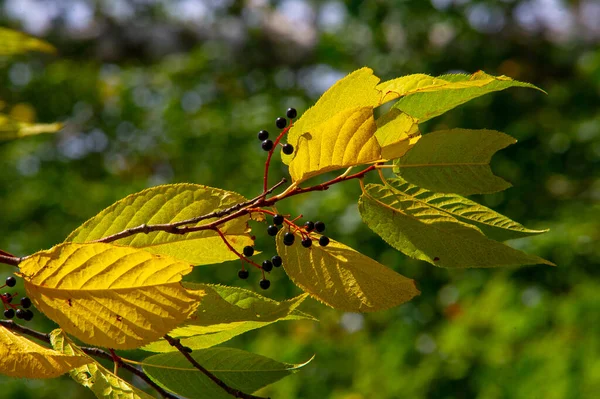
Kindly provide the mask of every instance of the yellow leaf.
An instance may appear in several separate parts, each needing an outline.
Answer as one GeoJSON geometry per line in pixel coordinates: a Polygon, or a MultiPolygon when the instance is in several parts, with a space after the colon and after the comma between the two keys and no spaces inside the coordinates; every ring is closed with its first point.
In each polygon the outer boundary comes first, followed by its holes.
{"type": "Polygon", "coordinates": [[[86,244],[67,243],[59,245],[49,250],[36,253],[21,263],[20,270],[27,293],[36,307],[70,334],[89,344],[118,349],[133,349],[156,340],[187,319],[195,310],[203,293],[188,291],[180,285],[181,276],[191,271],[191,265],[166,256],[155,255],[142,250],[102,243],[86,244]]]}
{"type": "Polygon", "coordinates": [[[407,114],[397,109],[392,109],[377,120],[377,130],[375,135],[382,149],[382,158],[388,160],[402,157],[408,150],[412,148],[421,137],[418,127],[418,121],[407,114]]]}
{"type": "Polygon", "coordinates": [[[42,124],[22,122],[18,121],[3,114],[0,114],[0,140],[15,139],[45,133],[55,133],[62,129],[63,125],[59,123],[42,124]]]}
{"type": "Polygon", "coordinates": [[[50,340],[53,347],[58,351],[64,354],[81,356],[87,358],[88,364],[72,369],[69,373],[72,378],[80,384],[92,390],[97,398],[112,399],[154,399],[154,397],[133,386],[117,376],[105,368],[99,363],[87,355],[76,345],[71,341],[61,329],[56,329],[50,333],[50,340]]]}
{"type": "MultiPolygon", "coordinates": [[[[145,224],[168,224],[185,220],[227,208],[247,200],[237,193],[197,184],[173,184],[153,187],[131,195],[118,201],[87,221],[69,235],[65,241],[70,242],[85,242],[94,241],[119,232],[145,224]]],[[[168,255],[196,265],[214,264],[238,258],[225,244],[216,231],[205,230],[186,234],[173,234],[162,231],[137,234],[115,241],[115,243],[143,249],[151,253],[168,255]]],[[[246,215],[230,221],[219,226],[221,231],[233,247],[240,252],[247,245],[253,245],[253,240],[249,234],[248,222],[251,217],[246,215]]],[[[217,219],[211,218],[186,226],[201,226],[217,219]]],[[[262,214],[252,215],[257,220],[261,220],[262,214]]]]}
{"type": "Polygon", "coordinates": [[[91,359],[74,354],[65,354],[44,347],[31,341],[24,337],[13,332],[0,325],[0,373],[13,377],[30,378],[52,378],[57,377],[76,367],[81,366],[91,361],[91,359]]]}
{"type": "Polygon", "coordinates": [[[22,53],[29,51],[40,51],[50,53],[55,53],[56,49],[51,45],[41,40],[22,33],[20,32],[0,27],[0,56],[10,55],[22,53]]]}
{"type": "Polygon", "coordinates": [[[295,244],[289,246],[283,245],[283,236],[286,229],[282,229],[277,236],[277,252],[282,257],[285,270],[295,284],[313,297],[334,308],[352,312],[369,312],[387,309],[408,301],[420,293],[416,287],[414,281],[399,274],[381,264],[332,239],[327,247],[322,247],[316,244],[307,249],[300,245],[300,237],[296,236],[295,244]]]}
{"type": "Polygon", "coordinates": [[[359,107],[343,111],[301,136],[296,147],[296,155],[289,166],[290,175],[294,181],[301,181],[322,173],[333,170],[361,164],[369,163],[381,160],[381,149],[374,135],[377,128],[373,115],[372,107],[359,107]]]}

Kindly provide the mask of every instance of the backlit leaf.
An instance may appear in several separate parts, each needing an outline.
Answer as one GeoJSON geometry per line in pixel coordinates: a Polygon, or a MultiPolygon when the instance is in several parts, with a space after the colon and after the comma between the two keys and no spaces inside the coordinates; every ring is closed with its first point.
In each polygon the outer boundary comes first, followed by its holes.
{"type": "MultiPolygon", "coordinates": [[[[211,348],[192,352],[191,356],[201,365],[230,387],[246,393],[250,393],[292,374],[309,362],[297,365],[279,362],[259,355],[232,348],[211,348]]],[[[185,397],[197,399],[228,399],[232,397],[202,373],[196,369],[178,352],[172,352],[151,356],[145,359],[143,369],[153,380],[167,389],[185,397]]]]}
{"type": "Polygon", "coordinates": [[[88,357],[83,357],[76,354],[65,354],[42,346],[20,335],[9,330],[3,326],[0,326],[0,374],[8,375],[12,377],[29,378],[52,378],[57,377],[67,372],[73,368],[81,366],[91,361],[88,357]]]}
{"type": "MultiPolygon", "coordinates": [[[[185,288],[204,291],[205,295],[195,314],[183,325],[168,333],[171,337],[180,338],[183,345],[193,349],[204,349],[226,341],[245,332],[266,326],[278,321],[288,320],[315,319],[311,316],[296,309],[306,299],[307,293],[286,301],[278,302],[260,295],[252,291],[234,287],[203,284],[184,283],[185,288]]],[[[162,339],[141,348],[153,352],[165,352],[178,350],[162,339]]]]}
{"type": "Polygon", "coordinates": [[[511,186],[508,182],[494,175],[489,165],[491,159],[495,152],[517,142],[512,137],[500,132],[489,130],[452,129],[434,132],[424,135],[406,155],[394,161],[394,172],[406,180],[421,187],[437,192],[454,193],[464,195],[491,193],[503,190],[511,186]]]}
{"type": "Polygon", "coordinates": [[[63,125],[60,123],[40,124],[21,122],[11,118],[3,114],[0,114],[0,140],[4,140],[22,138],[28,136],[36,135],[46,133],[55,133],[62,129],[63,125]]]}
{"type": "Polygon", "coordinates": [[[98,362],[84,353],[80,348],[71,341],[61,329],[56,329],[50,333],[50,337],[51,343],[54,349],[66,355],[75,355],[85,357],[90,363],[73,369],[69,371],[70,376],[78,383],[90,389],[99,399],[154,399],[154,397],[144,392],[123,380],[105,368],[98,362]]]}
{"type": "Polygon", "coordinates": [[[404,181],[398,178],[386,180],[388,184],[401,194],[436,210],[447,213],[453,216],[458,220],[462,222],[474,225],[480,229],[486,236],[492,239],[500,241],[536,235],[545,232],[549,230],[534,230],[528,229],[516,222],[488,208],[459,195],[448,193],[436,193],[419,187],[404,181]]]}
{"type": "Polygon", "coordinates": [[[472,75],[462,74],[457,74],[443,75],[436,78],[456,84],[465,84],[465,87],[456,86],[449,90],[431,91],[409,95],[400,99],[392,107],[401,110],[419,120],[420,123],[440,115],[458,106],[482,95],[512,87],[523,87],[539,89],[532,84],[516,81],[504,76],[495,77],[480,71],[472,75]]]}
{"type": "Polygon", "coordinates": [[[51,45],[41,40],[17,31],[1,27],[0,28],[0,56],[4,56],[28,52],[29,51],[38,51],[50,53],[55,53],[56,49],[51,45]]]}
{"type": "Polygon", "coordinates": [[[316,241],[309,249],[300,245],[300,236],[296,237],[295,243],[291,246],[283,245],[284,228],[277,234],[277,251],[283,260],[283,265],[287,273],[294,283],[313,297],[334,308],[351,312],[368,312],[387,309],[408,301],[420,293],[416,287],[414,281],[399,274],[368,257],[332,239],[327,247],[320,247],[316,241]]]}
{"type": "Polygon", "coordinates": [[[381,149],[374,135],[377,128],[373,115],[372,107],[362,107],[344,110],[320,125],[315,127],[308,133],[303,134],[299,139],[296,145],[296,155],[289,165],[289,171],[293,181],[301,181],[324,172],[356,165],[374,162],[381,159],[381,149]]]}
{"type": "Polygon", "coordinates": [[[410,257],[426,261],[438,266],[458,268],[512,266],[539,264],[553,265],[552,263],[536,256],[530,255],[485,237],[477,227],[461,222],[450,214],[436,209],[424,202],[413,198],[388,186],[368,184],[359,201],[359,209],[363,221],[389,244],[410,257]]]}
{"type": "Polygon", "coordinates": [[[401,157],[410,149],[414,146],[421,136],[418,127],[418,123],[415,119],[404,113],[396,109],[392,109],[377,120],[377,129],[375,136],[382,148],[381,152],[382,158],[389,160],[401,157]]]}
{"type": "MultiPolygon", "coordinates": [[[[142,225],[167,224],[185,220],[227,208],[247,200],[237,193],[196,184],[174,184],[153,187],[131,195],[115,203],[84,223],[67,237],[66,242],[87,242],[97,240],[124,230],[142,225]]],[[[144,249],[149,252],[172,256],[195,265],[213,264],[238,259],[214,230],[205,230],[186,234],[173,234],[162,231],[137,234],[115,241],[115,243],[144,249]]],[[[243,216],[218,226],[231,245],[241,252],[244,246],[254,244],[249,234],[250,230],[248,226],[249,216],[243,216]]],[[[209,223],[217,219],[211,218],[186,226],[197,226],[209,223]]],[[[260,214],[256,214],[255,218],[261,218],[260,214]]]]}
{"type": "Polygon", "coordinates": [[[30,256],[20,264],[20,273],[24,279],[25,288],[34,305],[47,316],[58,324],[68,333],[89,344],[118,349],[132,349],[156,340],[186,320],[196,309],[203,293],[187,291],[180,284],[181,277],[191,271],[191,265],[166,256],[155,255],[142,250],[102,243],[86,244],[66,243],[30,256]]]}

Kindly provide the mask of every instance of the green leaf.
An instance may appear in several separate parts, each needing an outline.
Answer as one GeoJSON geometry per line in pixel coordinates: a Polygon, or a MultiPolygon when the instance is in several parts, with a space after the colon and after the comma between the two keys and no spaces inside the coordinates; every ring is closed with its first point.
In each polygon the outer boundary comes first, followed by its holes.
{"type": "Polygon", "coordinates": [[[456,194],[448,194],[436,193],[419,187],[409,183],[399,178],[395,178],[386,181],[392,188],[407,197],[441,212],[447,213],[453,216],[458,220],[465,223],[471,224],[477,227],[488,237],[498,241],[502,241],[536,235],[545,232],[549,230],[532,230],[527,228],[503,215],[475,202],[456,194]]]}
{"type": "Polygon", "coordinates": [[[436,209],[423,202],[410,197],[404,193],[388,186],[368,184],[359,200],[359,209],[363,221],[389,244],[410,257],[426,261],[437,266],[455,268],[514,266],[540,264],[554,265],[552,263],[536,256],[530,255],[485,237],[477,227],[461,222],[450,214],[436,209]]]}
{"type": "MultiPolygon", "coordinates": [[[[246,393],[250,393],[290,375],[309,362],[297,365],[279,362],[253,353],[231,348],[212,348],[192,352],[191,356],[201,365],[230,387],[246,393]]],[[[143,369],[154,381],[167,389],[185,397],[197,399],[228,399],[232,397],[202,373],[196,369],[177,351],[148,357],[144,361],[143,369]]]]}
{"type": "Polygon", "coordinates": [[[406,154],[407,151],[412,148],[421,137],[417,121],[408,115],[396,109],[393,109],[377,119],[377,129],[375,136],[381,147],[381,155],[383,159],[389,160],[401,157],[406,154]]]}
{"type": "Polygon", "coordinates": [[[61,329],[56,329],[50,333],[50,340],[54,349],[62,353],[69,355],[74,355],[86,357],[91,363],[72,369],[69,373],[72,378],[80,384],[92,390],[97,398],[106,399],[154,399],[154,397],[131,385],[108,370],[95,360],[84,353],[81,348],[74,344],[61,329]]]}
{"type": "MultiPolygon", "coordinates": [[[[248,290],[234,287],[204,284],[184,283],[185,287],[191,290],[199,290],[205,293],[195,314],[183,325],[170,332],[170,336],[181,339],[183,345],[193,349],[203,349],[219,344],[248,331],[264,327],[278,321],[307,319],[316,320],[311,316],[298,310],[298,306],[306,299],[307,293],[286,301],[278,302],[248,290]]],[[[141,348],[148,351],[157,352],[168,352],[178,350],[163,339],[141,348]]]]}
{"type": "Polygon", "coordinates": [[[51,45],[43,41],[20,32],[5,28],[0,27],[0,56],[5,56],[28,52],[29,51],[38,51],[50,53],[55,53],[56,49],[51,45]]]}
{"type": "MultiPolygon", "coordinates": [[[[67,237],[66,242],[87,242],[97,240],[140,225],[170,224],[224,209],[247,200],[237,193],[206,186],[193,184],[174,184],[153,187],[127,197],[115,203],[84,223],[67,237]]],[[[183,234],[173,234],[162,231],[156,231],[146,234],[140,233],[114,241],[115,244],[125,245],[143,249],[151,253],[168,255],[196,265],[214,264],[239,258],[224,243],[213,229],[183,234]]],[[[249,233],[248,223],[250,216],[245,215],[218,226],[229,242],[240,253],[245,245],[254,245],[249,233]]],[[[188,226],[198,226],[212,222],[217,218],[210,218],[188,226]]]]}
{"type": "Polygon", "coordinates": [[[300,137],[296,145],[295,156],[289,164],[289,171],[293,180],[298,182],[329,171],[361,164],[369,163],[381,160],[381,149],[374,135],[377,128],[373,115],[373,107],[359,107],[344,110],[300,137]]]}
{"type": "Polygon", "coordinates": [[[452,129],[434,132],[424,135],[406,155],[394,161],[394,172],[405,180],[424,188],[437,192],[454,193],[464,195],[491,193],[503,190],[511,186],[508,182],[494,175],[489,165],[491,158],[495,152],[517,142],[512,137],[500,132],[489,130],[452,129]]]}
{"type": "Polygon", "coordinates": [[[46,133],[55,133],[62,129],[63,125],[60,123],[40,124],[21,122],[13,119],[3,114],[0,114],[0,140],[5,140],[14,139],[46,133]]]}
{"type": "Polygon", "coordinates": [[[340,243],[333,240],[325,247],[320,246],[316,243],[309,248],[304,248],[300,243],[301,237],[297,236],[294,244],[290,246],[283,245],[283,236],[286,229],[282,229],[277,236],[277,251],[283,260],[283,266],[293,282],[306,292],[327,305],[337,309],[353,312],[368,312],[387,309],[408,301],[420,293],[416,287],[414,281],[399,274],[368,257],[340,243]]]}
{"type": "Polygon", "coordinates": [[[421,123],[440,115],[460,105],[480,96],[493,92],[503,90],[512,87],[524,87],[542,90],[531,84],[513,80],[505,76],[496,77],[489,75],[482,71],[471,75],[463,74],[452,74],[439,76],[438,79],[444,80],[455,84],[464,83],[466,87],[453,86],[450,90],[441,86],[442,91],[415,93],[402,98],[392,107],[403,111],[415,118],[421,123]]]}

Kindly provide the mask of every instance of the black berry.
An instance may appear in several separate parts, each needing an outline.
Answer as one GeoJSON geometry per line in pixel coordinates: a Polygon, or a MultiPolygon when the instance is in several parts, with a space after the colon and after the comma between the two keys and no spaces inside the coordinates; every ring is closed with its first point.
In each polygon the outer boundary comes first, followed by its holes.
{"type": "Polygon", "coordinates": [[[286,119],[282,117],[278,117],[276,120],[276,124],[277,128],[281,129],[285,128],[287,124],[287,120],[286,119]]]}
{"type": "Polygon", "coordinates": [[[26,297],[22,297],[20,301],[21,305],[23,308],[27,308],[31,307],[31,302],[30,298],[26,297]]]}
{"type": "Polygon", "coordinates": [[[329,244],[330,240],[327,236],[321,236],[319,240],[320,247],[321,246],[327,246],[329,244]]]}
{"type": "Polygon", "coordinates": [[[33,318],[34,315],[32,311],[28,309],[27,309],[23,318],[24,320],[29,321],[33,318]]]}
{"type": "Polygon", "coordinates": [[[269,288],[270,286],[270,281],[266,279],[262,279],[259,284],[261,288],[265,290],[269,288]]]}
{"type": "Polygon", "coordinates": [[[278,267],[280,267],[282,264],[282,258],[280,256],[276,255],[271,258],[271,263],[272,261],[273,266],[278,267]]]}
{"type": "Polygon", "coordinates": [[[257,136],[260,141],[263,141],[268,139],[269,135],[268,131],[264,130],[260,130],[257,136]]]}
{"type": "Polygon", "coordinates": [[[284,220],[284,216],[280,214],[275,214],[273,218],[273,224],[276,225],[282,225],[284,220]]]}
{"type": "Polygon", "coordinates": [[[310,238],[306,238],[301,241],[302,246],[306,248],[307,248],[311,247],[312,243],[312,240],[310,238]]]}
{"type": "Polygon", "coordinates": [[[305,229],[308,232],[312,232],[310,231],[314,230],[315,225],[314,222],[310,221],[307,221],[304,225],[305,229]]]}
{"type": "Polygon", "coordinates": [[[270,140],[267,139],[263,141],[261,145],[263,150],[268,151],[270,151],[273,147],[273,142],[270,140]]]}
{"type": "Polygon", "coordinates": [[[294,147],[290,144],[284,144],[282,148],[283,153],[287,155],[289,155],[293,153],[294,149],[294,147]]]}
{"type": "Polygon", "coordinates": [[[324,231],[325,231],[325,223],[321,221],[317,221],[314,225],[315,230],[320,233],[324,231]]]}
{"type": "Polygon", "coordinates": [[[6,278],[6,286],[10,287],[14,287],[16,285],[16,281],[15,277],[11,276],[10,276],[6,278]]]}
{"type": "Polygon", "coordinates": [[[295,239],[294,233],[288,232],[284,235],[283,241],[286,246],[290,246],[294,243],[295,239]]]}
{"type": "Polygon", "coordinates": [[[5,293],[1,295],[4,297],[4,302],[9,303],[11,303],[13,298],[11,294],[9,293],[5,293]]]}
{"type": "Polygon", "coordinates": [[[14,309],[11,308],[4,311],[4,317],[7,319],[11,319],[15,316],[15,312],[14,309]]]}
{"type": "Polygon", "coordinates": [[[24,319],[26,315],[26,310],[22,309],[17,309],[16,313],[16,317],[19,319],[24,319]]]}
{"type": "Polygon", "coordinates": [[[272,270],[273,266],[272,262],[269,260],[264,260],[262,264],[262,268],[265,272],[269,272],[272,270]]]}
{"type": "Polygon", "coordinates": [[[296,109],[292,108],[288,108],[287,113],[286,111],[286,116],[291,119],[295,118],[297,116],[297,112],[296,109]]]}
{"type": "Polygon", "coordinates": [[[251,246],[246,246],[243,248],[243,252],[244,256],[249,257],[253,255],[254,253],[254,248],[251,246]]]}
{"type": "Polygon", "coordinates": [[[279,229],[277,226],[273,225],[269,225],[267,229],[267,231],[268,235],[273,236],[277,235],[279,229]]]}
{"type": "Polygon", "coordinates": [[[249,276],[249,271],[244,269],[238,271],[238,277],[241,279],[247,279],[249,276]]]}

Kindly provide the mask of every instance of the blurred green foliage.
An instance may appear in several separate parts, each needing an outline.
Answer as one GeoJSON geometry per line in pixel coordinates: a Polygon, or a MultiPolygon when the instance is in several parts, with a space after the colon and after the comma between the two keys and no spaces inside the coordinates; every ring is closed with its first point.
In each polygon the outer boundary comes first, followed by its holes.
{"type": "MultiPolygon", "coordinates": [[[[254,197],[261,189],[264,155],[255,136],[259,129],[275,130],[274,119],[292,105],[302,112],[336,79],[366,64],[384,79],[411,73],[485,72],[531,82],[549,92],[547,96],[532,90],[514,89],[480,98],[426,124],[425,132],[455,127],[498,129],[520,140],[493,158],[493,169],[515,185],[505,192],[473,198],[531,228],[552,228],[543,236],[513,241],[515,246],[555,262],[559,267],[533,267],[505,270],[446,270],[408,259],[388,247],[362,224],[355,206],[360,190],[356,182],[289,200],[280,210],[327,222],[329,235],[418,281],[422,296],[398,308],[369,315],[343,314],[313,302],[307,306],[322,322],[288,322],[251,332],[226,343],[287,362],[301,362],[316,354],[312,363],[299,373],[262,391],[273,398],[593,398],[600,392],[600,298],[598,265],[600,261],[600,60],[599,5],[593,1],[477,1],[459,0],[348,2],[281,1],[65,1],[0,0],[0,25],[32,31],[57,47],[59,56],[32,54],[0,59],[0,111],[25,122],[66,122],[62,133],[0,143],[0,248],[21,256],[56,245],[81,223],[123,196],[160,183],[191,182],[216,186],[254,197]]],[[[0,398],[85,398],[93,395],[69,379],[28,381],[0,377],[0,398]]],[[[237,262],[198,268],[191,279],[257,288],[257,275],[244,282],[236,279],[237,262]]],[[[281,299],[300,292],[281,271],[275,271],[269,295],[281,299]]],[[[275,248],[258,224],[258,247],[271,255],[275,248]]],[[[52,323],[37,314],[31,327],[50,331],[52,323]]],[[[286,174],[285,166],[275,163],[273,182],[286,174]]],[[[7,276],[13,269],[0,266],[7,276]]]]}

